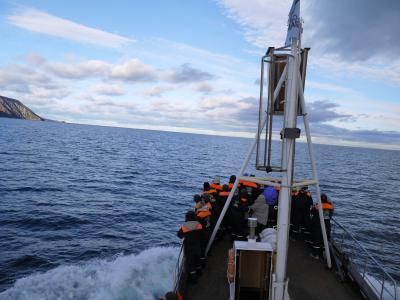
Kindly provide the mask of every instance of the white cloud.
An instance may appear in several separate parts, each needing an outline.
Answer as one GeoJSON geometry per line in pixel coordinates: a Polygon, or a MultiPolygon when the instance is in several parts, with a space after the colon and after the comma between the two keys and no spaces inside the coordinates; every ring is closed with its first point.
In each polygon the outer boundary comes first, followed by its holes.
{"type": "Polygon", "coordinates": [[[228,16],[242,26],[244,31],[244,35],[247,41],[261,48],[266,49],[269,45],[279,46],[283,45],[286,33],[285,31],[287,22],[287,18],[292,0],[283,0],[279,1],[271,0],[255,0],[251,1],[231,0],[219,0],[218,3],[227,9],[228,16]]]}
{"type": "Polygon", "coordinates": [[[71,92],[65,88],[61,89],[55,89],[51,90],[42,88],[38,88],[34,87],[31,92],[28,96],[35,99],[37,98],[42,99],[61,99],[67,97],[71,92]]]}
{"type": "Polygon", "coordinates": [[[115,79],[130,81],[138,82],[140,81],[144,82],[149,81],[155,81],[158,79],[158,75],[155,69],[150,66],[142,63],[139,59],[135,58],[124,62],[123,63],[112,68],[110,76],[115,79]]]}
{"type": "Polygon", "coordinates": [[[59,88],[59,85],[55,83],[51,77],[37,70],[24,65],[14,64],[10,65],[0,66],[0,84],[3,90],[16,92],[23,93],[28,93],[31,91],[31,87],[37,87],[49,89],[55,89],[59,88]]]}
{"type": "Polygon", "coordinates": [[[33,8],[20,8],[13,14],[7,17],[8,22],[18,27],[31,31],[50,35],[78,42],[91,44],[111,48],[120,48],[128,44],[132,39],[119,35],[93,28],[61,18],[33,8]]]}
{"type": "Polygon", "coordinates": [[[95,85],[92,89],[92,91],[98,94],[102,95],[115,96],[119,96],[125,94],[125,93],[124,89],[120,86],[116,84],[113,84],[102,83],[95,85]]]}
{"type": "Polygon", "coordinates": [[[64,78],[79,79],[88,77],[93,76],[100,76],[105,75],[109,72],[111,68],[110,64],[103,61],[97,60],[88,60],[76,64],[58,63],[52,63],[47,66],[48,70],[57,76],[64,78]]]}
{"type": "MultiPolygon", "coordinates": [[[[366,3],[359,1],[348,2],[347,0],[327,1],[310,0],[301,4],[301,15],[304,20],[303,45],[311,46],[312,50],[309,65],[323,71],[328,76],[356,78],[360,77],[377,82],[385,82],[395,86],[400,86],[400,44],[396,38],[400,20],[394,12],[399,10],[400,2],[393,0],[388,1],[387,5],[382,5],[374,1],[366,3]],[[371,14],[377,17],[371,21],[371,14]],[[347,9],[350,4],[355,9],[347,9]],[[351,47],[345,45],[351,44],[351,47]]],[[[288,14],[292,0],[275,1],[271,0],[250,0],[246,1],[234,0],[216,0],[219,4],[225,8],[229,17],[242,26],[245,39],[252,45],[264,50],[271,46],[279,47],[283,45],[286,35],[288,14]]]]}
{"type": "Polygon", "coordinates": [[[228,110],[228,111],[234,109],[234,110],[247,109],[253,106],[249,103],[244,101],[241,101],[235,98],[228,96],[222,96],[220,97],[206,98],[201,101],[200,106],[202,109],[207,110],[219,109],[228,110]]]}
{"type": "Polygon", "coordinates": [[[172,86],[156,86],[145,90],[141,92],[141,94],[147,97],[161,97],[164,92],[170,91],[174,89],[172,86]]]}
{"type": "Polygon", "coordinates": [[[214,91],[214,89],[212,85],[206,82],[201,82],[195,85],[194,86],[194,90],[198,91],[199,92],[206,94],[208,94],[214,91]]]}
{"type": "Polygon", "coordinates": [[[174,83],[186,83],[199,82],[213,79],[215,76],[207,72],[201,70],[194,67],[189,64],[185,63],[176,68],[171,72],[166,73],[164,77],[168,80],[174,83]]]}
{"type": "Polygon", "coordinates": [[[352,94],[357,92],[351,89],[336,84],[330,83],[324,83],[310,80],[306,80],[306,82],[305,87],[308,88],[320,90],[331,91],[339,93],[352,94]]]}

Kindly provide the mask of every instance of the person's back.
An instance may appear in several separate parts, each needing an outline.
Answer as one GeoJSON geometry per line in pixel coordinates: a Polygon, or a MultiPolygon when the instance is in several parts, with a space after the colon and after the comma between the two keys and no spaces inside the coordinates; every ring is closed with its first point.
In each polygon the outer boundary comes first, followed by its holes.
{"type": "MultiPolygon", "coordinates": [[[[236,176],[235,175],[231,175],[229,181],[228,185],[229,191],[231,191],[233,187],[236,180],[236,176]]],[[[239,183],[238,185],[238,189],[240,187],[239,183]]]]}
{"type": "Polygon", "coordinates": [[[214,191],[218,192],[222,191],[222,187],[220,183],[220,178],[219,176],[215,176],[215,177],[211,185],[210,184],[210,188],[216,190],[214,191]]]}
{"type": "MultiPolygon", "coordinates": [[[[258,195],[258,192],[259,188],[258,184],[251,181],[243,180],[241,180],[239,181],[240,185],[240,189],[239,194],[240,192],[240,191],[244,190],[247,192],[248,196],[248,200],[252,205],[254,202],[254,201],[258,195]]],[[[244,175],[247,176],[247,175],[248,174],[244,175]]],[[[253,175],[252,175],[250,176],[255,176],[253,175]]]]}
{"type": "Polygon", "coordinates": [[[227,198],[228,198],[230,193],[229,186],[225,184],[225,185],[222,186],[222,191],[219,192],[216,199],[221,209],[222,209],[226,202],[227,198]]]}
{"type": "Polygon", "coordinates": [[[263,196],[262,194],[258,196],[253,205],[249,206],[252,217],[253,217],[257,218],[257,222],[258,224],[257,229],[257,233],[261,232],[267,225],[268,219],[269,207],[266,203],[264,195],[263,196]]]}
{"type": "Polygon", "coordinates": [[[310,192],[306,188],[302,188],[295,196],[293,200],[293,231],[298,232],[302,231],[308,233],[309,233],[310,229],[310,211],[313,205],[313,201],[310,192]]]}
{"type": "Polygon", "coordinates": [[[219,217],[221,210],[220,206],[218,202],[214,197],[209,194],[203,194],[201,197],[203,202],[204,202],[206,207],[207,207],[211,214],[210,217],[210,225],[213,229],[219,217]]]}
{"type": "Polygon", "coordinates": [[[238,198],[232,206],[231,209],[229,222],[232,229],[232,234],[235,239],[235,236],[240,239],[245,237],[245,233],[247,229],[246,222],[245,223],[246,217],[246,215],[249,209],[248,206],[248,196],[246,190],[241,190],[238,198]]]}
{"type": "Polygon", "coordinates": [[[278,197],[279,195],[277,190],[273,187],[267,187],[263,190],[262,195],[264,196],[266,203],[268,206],[268,227],[276,226],[277,222],[277,211],[278,197]]]}
{"type": "MultiPolygon", "coordinates": [[[[323,243],[323,238],[321,229],[321,225],[319,215],[319,204],[315,204],[311,210],[311,225],[312,247],[312,257],[318,257],[322,255],[323,243]]],[[[333,204],[329,200],[326,194],[322,193],[321,196],[322,207],[325,226],[327,237],[329,241],[330,239],[331,226],[330,221],[334,211],[333,204]]]]}
{"type": "Polygon", "coordinates": [[[194,211],[188,211],[185,218],[185,222],[178,231],[177,236],[184,239],[183,246],[184,244],[184,252],[186,259],[190,280],[195,281],[196,279],[196,272],[201,270],[201,252],[203,249],[202,240],[203,242],[203,228],[201,224],[196,220],[196,215],[194,211]]]}
{"type": "Polygon", "coordinates": [[[184,238],[184,241],[185,249],[189,250],[190,249],[196,249],[200,247],[200,242],[201,240],[199,238],[201,235],[203,227],[202,226],[196,219],[196,215],[193,211],[189,211],[186,215],[185,223],[183,224],[182,225],[177,234],[179,238],[184,238]]]}

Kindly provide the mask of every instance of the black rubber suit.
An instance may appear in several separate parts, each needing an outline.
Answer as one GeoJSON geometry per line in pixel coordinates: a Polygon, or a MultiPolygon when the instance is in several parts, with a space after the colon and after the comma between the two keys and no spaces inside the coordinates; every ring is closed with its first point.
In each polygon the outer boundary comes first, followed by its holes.
{"type": "Polygon", "coordinates": [[[293,200],[293,205],[292,209],[293,213],[293,231],[298,233],[298,232],[302,231],[306,232],[310,232],[310,211],[313,205],[313,201],[310,193],[304,190],[300,190],[293,200]]]}
{"type": "MultiPolygon", "coordinates": [[[[311,219],[311,230],[313,246],[312,247],[312,253],[314,256],[318,256],[322,254],[323,246],[323,239],[320,222],[318,207],[316,204],[311,211],[312,218],[311,219]]],[[[334,209],[332,203],[328,200],[326,195],[322,193],[321,197],[323,212],[324,221],[326,230],[327,236],[328,241],[330,241],[331,235],[331,223],[330,221],[332,217],[334,209]]]]}
{"type": "Polygon", "coordinates": [[[186,259],[187,265],[187,269],[192,279],[196,276],[196,270],[201,270],[201,264],[200,259],[202,255],[201,251],[202,245],[201,243],[203,239],[203,230],[202,226],[196,219],[196,215],[192,210],[186,214],[186,222],[182,225],[177,234],[178,238],[185,238],[183,243],[184,247],[184,254],[186,259]]]}

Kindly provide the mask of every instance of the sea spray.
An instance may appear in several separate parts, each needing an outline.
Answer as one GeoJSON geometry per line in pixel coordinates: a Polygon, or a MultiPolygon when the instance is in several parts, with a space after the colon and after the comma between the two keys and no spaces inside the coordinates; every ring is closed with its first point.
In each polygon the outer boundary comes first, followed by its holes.
{"type": "Polygon", "coordinates": [[[173,287],[173,275],[179,249],[170,247],[166,248],[159,247],[146,250],[136,255],[119,256],[112,260],[92,260],[84,264],[78,265],[60,266],[44,273],[34,274],[16,281],[13,287],[0,294],[0,300],[13,299],[19,300],[46,299],[85,299],[108,300],[115,299],[152,300],[162,296],[173,287]]]}

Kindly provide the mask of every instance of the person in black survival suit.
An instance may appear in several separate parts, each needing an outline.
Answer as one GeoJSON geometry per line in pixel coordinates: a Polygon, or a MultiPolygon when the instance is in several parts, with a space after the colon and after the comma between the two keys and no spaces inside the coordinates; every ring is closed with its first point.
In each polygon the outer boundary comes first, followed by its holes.
{"type": "Polygon", "coordinates": [[[240,240],[245,238],[247,231],[246,219],[249,209],[249,196],[246,190],[242,189],[239,194],[238,199],[235,199],[235,203],[232,206],[229,216],[229,223],[232,230],[232,240],[238,239],[240,240]]]}
{"type": "Polygon", "coordinates": [[[208,194],[212,196],[216,196],[215,195],[217,192],[217,190],[211,188],[210,183],[208,182],[204,182],[203,185],[203,190],[202,194],[208,194]]]}
{"type": "MultiPolygon", "coordinates": [[[[323,239],[320,222],[319,213],[319,208],[318,204],[315,204],[311,211],[312,218],[311,219],[311,226],[312,244],[312,248],[311,257],[318,258],[322,254],[323,244],[323,239]]],[[[331,225],[330,221],[332,217],[334,211],[334,207],[333,205],[325,193],[321,193],[321,200],[324,220],[327,236],[328,241],[330,241],[331,225]]]]}
{"type": "Polygon", "coordinates": [[[202,197],[202,196],[206,195],[205,194],[201,196],[199,195],[194,195],[195,207],[195,211],[197,218],[198,222],[199,221],[203,227],[203,234],[201,240],[201,258],[200,256],[201,264],[204,266],[206,262],[205,251],[211,232],[212,228],[211,225],[211,221],[212,213],[211,211],[212,207],[210,202],[206,203],[202,197]]]}
{"type": "Polygon", "coordinates": [[[201,271],[201,262],[200,260],[201,256],[203,233],[203,228],[201,224],[196,220],[196,215],[194,211],[187,211],[185,218],[185,222],[178,231],[177,236],[184,239],[183,246],[184,244],[184,254],[186,259],[187,265],[187,269],[189,273],[189,280],[195,284],[197,278],[196,273],[201,271]]]}
{"type": "Polygon", "coordinates": [[[310,211],[313,205],[313,201],[310,192],[308,191],[308,187],[302,187],[301,190],[293,195],[294,197],[292,204],[293,204],[293,232],[295,237],[299,235],[300,231],[304,233],[304,238],[309,241],[310,237],[310,224],[311,220],[310,215],[310,211]]]}
{"type": "Polygon", "coordinates": [[[221,209],[223,208],[230,193],[229,186],[226,184],[225,183],[222,187],[222,191],[218,192],[217,196],[216,198],[219,205],[221,209]]]}
{"type": "MultiPolygon", "coordinates": [[[[236,176],[235,175],[231,175],[229,181],[228,185],[229,191],[231,191],[233,187],[236,180],[236,176]]],[[[238,189],[240,188],[240,184],[238,184],[238,189]]]]}
{"type": "MultiPolygon", "coordinates": [[[[258,184],[251,181],[243,180],[241,180],[239,181],[240,185],[240,191],[245,190],[246,190],[248,197],[247,195],[248,202],[249,200],[249,205],[252,205],[257,197],[258,197],[260,189],[259,188],[258,184]]],[[[248,176],[247,172],[246,174],[245,172],[244,176],[248,176]]],[[[250,175],[250,177],[254,177],[254,175],[250,175]]]]}

